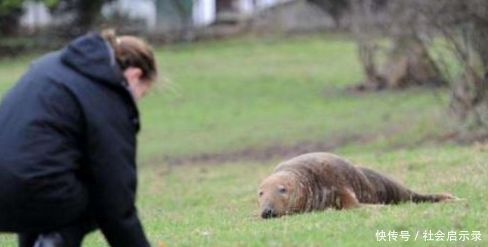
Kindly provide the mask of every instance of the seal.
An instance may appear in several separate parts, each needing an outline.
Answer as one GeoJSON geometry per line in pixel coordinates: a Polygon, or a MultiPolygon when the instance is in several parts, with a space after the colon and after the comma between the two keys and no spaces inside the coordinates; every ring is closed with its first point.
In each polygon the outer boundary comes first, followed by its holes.
{"type": "Polygon", "coordinates": [[[262,218],[277,217],[290,214],[301,213],[330,208],[335,209],[347,209],[376,204],[395,204],[410,201],[417,203],[426,202],[438,202],[456,199],[451,194],[424,194],[416,193],[390,178],[368,168],[356,166],[339,156],[329,153],[308,153],[296,157],[279,164],[271,175],[264,179],[258,189],[259,205],[262,218]]]}

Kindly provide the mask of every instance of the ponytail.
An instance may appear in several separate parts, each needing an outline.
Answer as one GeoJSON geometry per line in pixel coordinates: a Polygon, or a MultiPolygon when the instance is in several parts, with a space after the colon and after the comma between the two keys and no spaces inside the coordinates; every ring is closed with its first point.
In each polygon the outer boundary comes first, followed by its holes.
{"type": "Polygon", "coordinates": [[[134,36],[117,36],[113,29],[102,30],[101,37],[109,43],[113,50],[115,59],[120,68],[124,70],[130,67],[135,67],[141,69],[143,73],[142,76],[145,79],[154,80],[157,76],[157,69],[155,60],[153,50],[146,42],[141,39],[134,36]]]}

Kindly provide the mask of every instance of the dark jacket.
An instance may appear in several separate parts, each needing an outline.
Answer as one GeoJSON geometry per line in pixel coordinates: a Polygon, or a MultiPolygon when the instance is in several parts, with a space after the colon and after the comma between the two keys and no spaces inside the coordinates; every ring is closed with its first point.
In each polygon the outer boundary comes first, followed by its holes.
{"type": "MultiPolygon", "coordinates": [[[[139,119],[137,109],[131,94],[125,86],[126,82],[120,70],[116,65],[109,45],[97,34],[89,34],[75,40],[62,50],[45,55],[33,63],[29,70],[3,98],[0,108],[0,211],[3,207],[5,218],[0,220],[0,227],[18,231],[22,229],[18,215],[36,215],[35,211],[47,213],[56,221],[56,216],[65,217],[70,210],[74,211],[88,203],[95,215],[96,222],[108,241],[113,246],[149,246],[137,215],[135,204],[136,178],[136,135],[139,129],[139,119]]],[[[47,227],[52,222],[44,222],[47,227]]]]}

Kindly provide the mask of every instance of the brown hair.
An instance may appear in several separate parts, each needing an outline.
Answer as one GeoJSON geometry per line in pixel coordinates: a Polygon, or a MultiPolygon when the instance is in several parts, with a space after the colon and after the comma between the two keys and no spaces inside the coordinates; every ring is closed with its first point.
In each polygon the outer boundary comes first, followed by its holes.
{"type": "Polygon", "coordinates": [[[141,69],[143,73],[142,76],[145,79],[154,80],[157,76],[157,69],[155,60],[153,50],[146,42],[141,39],[134,36],[116,36],[115,31],[110,29],[102,31],[101,35],[111,46],[114,53],[115,59],[122,70],[124,70],[130,67],[135,67],[141,69]]]}

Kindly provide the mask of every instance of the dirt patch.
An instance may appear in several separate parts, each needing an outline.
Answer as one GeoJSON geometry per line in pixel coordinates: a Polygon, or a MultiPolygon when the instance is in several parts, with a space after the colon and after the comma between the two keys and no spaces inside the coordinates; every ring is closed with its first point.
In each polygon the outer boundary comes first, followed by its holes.
{"type": "Polygon", "coordinates": [[[287,159],[308,152],[317,152],[330,151],[347,144],[356,143],[364,143],[369,141],[375,137],[373,136],[350,135],[348,136],[328,139],[327,141],[307,141],[301,142],[291,145],[276,144],[263,148],[253,148],[253,147],[244,149],[218,153],[206,153],[194,155],[182,156],[175,157],[171,156],[167,156],[163,158],[165,163],[171,165],[202,164],[217,164],[241,161],[268,161],[274,159],[287,159]]]}
{"type": "MultiPolygon", "coordinates": [[[[285,160],[304,153],[313,152],[332,152],[336,149],[351,144],[365,144],[373,142],[380,138],[390,138],[404,130],[404,126],[397,125],[390,128],[386,128],[382,133],[355,134],[332,136],[322,141],[302,141],[291,145],[279,144],[275,144],[263,147],[251,147],[243,149],[220,152],[195,154],[183,156],[171,156],[155,157],[148,163],[159,163],[163,162],[169,165],[192,165],[207,164],[214,165],[218,164],[245,161],[264,162],[276,159],[285,160]]],[[[452,139],[456,136],[451,133],[446,133],[443,135],[428,135],[415,142],[409,143],[398,143],[390,145],[392,149],[414,148],[426,143],[432,143],[437,144],[449,142],[460,144],[452,139]]],[[[482,144],[487,142],[478,142],[482,144]]]]}

